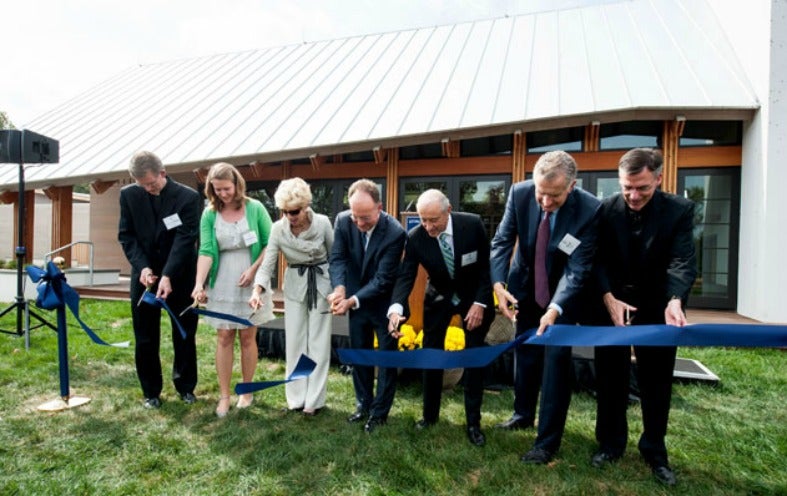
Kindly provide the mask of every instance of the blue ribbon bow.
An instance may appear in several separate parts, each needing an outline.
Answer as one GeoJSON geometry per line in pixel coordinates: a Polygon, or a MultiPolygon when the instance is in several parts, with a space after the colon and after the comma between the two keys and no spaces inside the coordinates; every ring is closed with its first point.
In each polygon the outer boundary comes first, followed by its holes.
{"type": "MultiPolygon", "coordinates": [[[[41,309],[52,310],[64,306],[68,308],[86,333],[94,343],[105,346],[124,347],[129,347],[129,341],[111,344],[104,341],[81,320],[79,313],[79,304],[80,298],[78,294],[66,281],[65,276],[55,264],[49,261],[45,271],[39,267],[30,265],[26,267],[27,274],[33,282],[38,284],[37,289],[38,296],[35,303],[41,309]]],[[[65,332],[65,329],[58,329],[58,332],[65,332]]]]}
{"type": "Polygon", "coordinates": [[[285,380],[239,383],[235,385],[235,394],[246,394],[284,384],[295,380],[302,379],[310,375],[316,367],[316,363],[303,353],[302,353],[294,370],[285,380]]]}

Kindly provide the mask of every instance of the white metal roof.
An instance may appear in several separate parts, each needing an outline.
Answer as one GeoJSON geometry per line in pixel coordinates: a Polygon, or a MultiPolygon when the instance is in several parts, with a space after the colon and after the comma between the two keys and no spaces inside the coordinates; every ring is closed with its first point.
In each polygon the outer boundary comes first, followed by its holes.
{"type": "MultiPolygon", "coordinates": [[[[219,160],[254,160],[269,161],[400,144],[484,134],[484,130],[529,129],[557,120],[613,120],[629,112],[669,110],[672,114],[713,110],[714,115],[749,115],[760,105],[715,16],[704,0],[631,0],[566,10],[224,54],[133,67],[29,123],[26,128],[60,141],[60,164],[32,168],[25,173],[31,188],[125,177],[131,153],[146,148],[158,154],[171,171],[187,170],[219,160]]],[[[17,168],[1,167],[0,189],[16,189],[17,168]]]]}

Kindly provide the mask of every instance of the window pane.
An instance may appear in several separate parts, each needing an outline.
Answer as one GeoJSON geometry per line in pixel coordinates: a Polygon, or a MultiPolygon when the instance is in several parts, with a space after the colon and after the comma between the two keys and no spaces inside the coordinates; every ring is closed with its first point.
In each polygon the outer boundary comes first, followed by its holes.
{"type": "Polygon", "coordinates": [[[620,188],[619,179],[615,177],[616,178],[597,178],[597,184],[595,194],[598,199],[602,199],[607,198],[616,194],[620,192],[620,188]]]}
{"type": "Polygon", "coordinates": [[[506,180],[459,180],[459,190],[460,198],[457,210],[478,214],[484,222],[487,234],[491,238],[504,213],[506,197],[506,180]]]}
{"type": "Polygon", "coordinates": [[[487,137],[466,139],[461,141],[460,146],[460,152],[461,156],[478,156],[501,155],[511,155],[513,148],[513,136],[510,134],[487,137]]]}
{"type": "Polygon", "coordinates": [[[663,125],[661,121],[630,121],[625,122],[606,124],[602,124],[600,130],[600,150],[615,150],[617,149],[626,150],[637,147],[657,147],[660,140],[663,125]]]}
{"type": "Polygon", "coordinates": [[[679,142],[681,147],[711,146],[740,145],[742,142],[742,123],[739,121],[686,121],[683,133],[679,142]]]}
{"type": "Polygon", "coordinates": [[[730,288],[730,271],[734,264],[730,257],[732,230],[732,179],[730,175],[693,174],[684,178],[684,196],[695,203],[695,221],[694,238],[699,273],[691,294],[708,298],[729,299],[734,288],[730,288]]]}
{"type": "Polygon", "coordinates": [[[584,127],[574,127],[572,128],[566,128],[532,132],[526,134],[526,144],[528,153],[541,153],[553,150],[576,151],[581,151],[584,137],[584,127]]]}
{"type": "Polygon", "coordinates": [[[419,195],[428,189],[438,189],[447,195],[448,195],[448,185],[446,180],[435,180],[433,181],[407,181],[404,183],[403,194],[403,202],[400,203],[400,211],[415,212],[416,210],[416,202],[419,195]]]}

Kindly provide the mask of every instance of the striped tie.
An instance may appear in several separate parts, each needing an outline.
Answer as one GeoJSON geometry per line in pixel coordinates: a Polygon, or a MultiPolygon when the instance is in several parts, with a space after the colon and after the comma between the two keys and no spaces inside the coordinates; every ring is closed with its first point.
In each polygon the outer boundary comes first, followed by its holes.
{"type": "Polygon", "coordinates": [[[453,251],[448,241],[448,234],[444,232],[439,235],[439,242],[442,254],[446,264],[449,274],[453,278],[454,276],[454,264],[453,251]]]}

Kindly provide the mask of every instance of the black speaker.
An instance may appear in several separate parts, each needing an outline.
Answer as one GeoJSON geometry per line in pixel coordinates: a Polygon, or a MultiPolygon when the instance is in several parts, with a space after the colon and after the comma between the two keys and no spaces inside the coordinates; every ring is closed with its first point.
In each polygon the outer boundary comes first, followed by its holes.
{"type": "Polygon", "coordinates": [[[55,163],[59,162],[59,142],[53,139],[28,130],[2,130],[0,133],[0,163],[55,163]]]}

